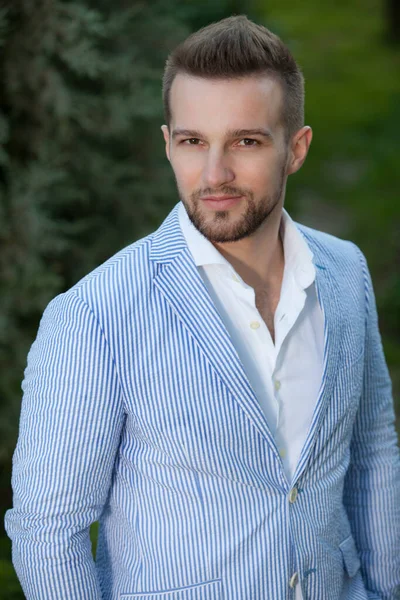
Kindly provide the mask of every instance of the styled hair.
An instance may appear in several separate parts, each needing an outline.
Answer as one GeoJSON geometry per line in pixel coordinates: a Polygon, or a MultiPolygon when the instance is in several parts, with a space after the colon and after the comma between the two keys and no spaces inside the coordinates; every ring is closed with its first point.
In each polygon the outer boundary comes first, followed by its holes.
{"type": "Polygon", "coordinates": [[[281,118],[287,140],[304,125],[304,79],[300,69],[289,50],[279,37],[266,28],[251,21],[243,15],[229,17],[205,27],[192,34],[172,51],[166,62],[163,78],[163,100],[166,123],[170,127],[171,117],[170,94],[172,84],[178,73],[209,79],[237,79],[252,75],[264,74],[276,79],[282,85],[283,95],[283,102],[281,118]]]}

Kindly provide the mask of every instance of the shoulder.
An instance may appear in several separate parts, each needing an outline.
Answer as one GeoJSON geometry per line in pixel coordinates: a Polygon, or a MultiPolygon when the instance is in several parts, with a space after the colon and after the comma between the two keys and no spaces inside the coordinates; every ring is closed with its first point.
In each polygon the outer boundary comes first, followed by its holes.
{"type": "Polygon", "coordinates": [[[67,291],[52,300],[46,310],[50,307],[57,308],[60,315],[65,309],[69,315],[71,310],[80,314],[91,313],[99,323],[105,324],[111,320],[116,321],[135,307],[137,300],[143,293],[143,289],[149,286],[156,266],[149,258],[153,233],[121,250],[88,274],[67,291]]]}
{"type": "Polygon", "coordinates": [[[161,224],[158,229],[121,250],[98,267],[84,277],[65,293],[58,296],[50,303],[59,307],[72,305],[80,307],[90,312],[104,328],[111,328],[120,327],[125,320],[132,320],[148,308],[152,298],[152,283],[164,263],[168,263],[185,248],[185,241],[179,226],[176,205],[161,224]]]}
{"type": "Polygon", "coordinates": [[[295,223],[297,227],[302,234],[314,255],[314,262],[330,270],[332,274],[338,277],[344,274],[352,273],[360,276],[364,281],[367,267],[365,257],[358,246],[350,240],[345,240],[330,234],[309,227],[299,223],[295,223]]]}
{"type": "Polygon", "coordinates": [[[149,258],[151,248],[151,244],[154,232],[122,249],[84,277],[71,288],[70,292],[80,295],[88,299],[92,295],[98,295],[110,288],[116,293],[123,293],[126,288],[130,285],[134,285],[138,278],[139,274],[143,278],[149,270],[151,266],[151,262],[149,258]]]}
{"type": "Polygon", "coordinates": [[[352,298],[358,306],[362,304],[365,308],[369,303],[369,299],[373,294],[372,283],[366,259],[359,247],[351,241],[342,239],[327,233],[313,229],[302,224],[295,223],[299,230],[303,235],[314,256],[313,261],[317,269],[322,269],[329,272],[329,277],[335,281],[336,288],[343,298],[347,297],[349,303],[352,298]]]}

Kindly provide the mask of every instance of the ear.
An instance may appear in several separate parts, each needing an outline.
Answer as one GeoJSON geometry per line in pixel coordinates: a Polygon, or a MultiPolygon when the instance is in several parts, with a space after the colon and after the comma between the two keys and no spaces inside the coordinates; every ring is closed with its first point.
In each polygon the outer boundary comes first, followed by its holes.
{"type": "Polygon", "coordinates": [[[169,130],[167,125],[162,125],[161,128],[165,142],[166,148],[166,154],[169,161],[170,161],[170,137],[169,130]]]}
{"type": "Polygon", "coordinates": [[[289,156],[287,173],[288,175],[297,172],[301,168],[306,158],[312,139],[312,129],[308,126],[304,126],[294,135],[290,144],[289,156]]]}

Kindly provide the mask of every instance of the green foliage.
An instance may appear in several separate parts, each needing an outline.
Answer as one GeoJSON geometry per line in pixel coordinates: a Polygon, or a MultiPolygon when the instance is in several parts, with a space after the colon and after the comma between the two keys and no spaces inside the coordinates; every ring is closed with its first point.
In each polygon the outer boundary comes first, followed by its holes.
{"type": "Polygon", "coordinates": [[[98,534],[99,524],[100,523],[96,522],[91,525],[90,532],[90,536],[92,544],[93,554],[94,558],[96,555],[97,544],[98,534]]]}
{"type": "Polygon", "coordinates": [[[25,596],[24,596],[16,574],[10,559],[11,544],[8,538],[2,537],[4,538],[0,538],[0,600],[23,600],[25,596]]]}
{"type": "Polygon", "coordinates": [[[3,41],[1,77],[3,93],[0,103],[0,281],[0,362],[3,374],[0,383],[1,410],[0,414],[1,460],[8,458],[14,445],[19,412],[20,382],[28,348],[34,337],[43,308],[51,298],[71,285],[121,247],[155,227],[171,203],[172,183],[162,153],[162,145],[154,142],[160,137],[159,126],[162,116],[159,86],[165,58],[171,46],[189,32],[182,20],[163,9],[161,3],[139,3],[106,15],[79,2],[39,2],[32,10],[25,2],[12,0],[0,14],[0,37],[3,41]]]}
{"type": "Polygon", "coordinates": [[[0,599],[5,600],[23,600],[25,596],[24,596],[14,569],[11,562],[7,560],[0,560],[0,580],[1,584],[0,593],[0,599]]]}

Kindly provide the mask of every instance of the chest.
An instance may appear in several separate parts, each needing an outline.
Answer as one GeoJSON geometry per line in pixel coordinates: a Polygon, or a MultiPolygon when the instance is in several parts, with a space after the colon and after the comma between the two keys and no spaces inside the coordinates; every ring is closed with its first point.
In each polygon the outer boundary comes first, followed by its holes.
{"type": "Polygon", "coordinates": [[[274,322],[274,315],[280,299],[280,288],[259,288],[255,290],[255,301],[256,307],[269,330],[273,341],[275,337],[274,322]]]}

